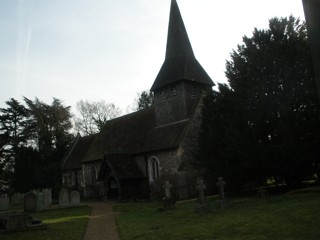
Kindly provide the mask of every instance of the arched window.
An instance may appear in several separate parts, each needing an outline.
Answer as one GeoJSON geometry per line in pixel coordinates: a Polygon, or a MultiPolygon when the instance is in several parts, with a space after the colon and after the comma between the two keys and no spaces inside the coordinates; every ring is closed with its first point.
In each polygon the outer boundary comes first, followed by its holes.
{"type": "Polygon", "coordinates": [[[152,182],[156,181],[159,177],[159,164],[158,159],[157,159],[154,157],[152,157],[149,162],[149,178],[150,182],[152,182]]]}
{"type": "Polygon", "coordinates": [[[91,168],[91,184],[95,184],[96,183],[97,175],[96,177],[97,173],[96,169],[93,165],[91,168]]]}

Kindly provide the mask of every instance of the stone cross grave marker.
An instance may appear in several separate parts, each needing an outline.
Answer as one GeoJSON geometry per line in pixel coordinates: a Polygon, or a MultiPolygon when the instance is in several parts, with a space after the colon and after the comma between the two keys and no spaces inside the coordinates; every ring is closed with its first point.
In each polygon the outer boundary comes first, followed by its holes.
{"type": "Polygon", "coordinates": [[[171,198],[171,191],[172,183],[171,185],[169,181],[165,181],[164,187],[165,193],[165,195],[167,199],[171,198]]]}
{"type": "Polygon", "coordinates": [[[60,206],[64,206],[69,205],[70,202],[68,190],[64,188],[62,188],[59,193],[59,204],[60,206]]]}
{"type": "Polygon", "coordinates": [[[202,178],[198,178],[197,181],[196,191],[197,189],[199,192],[199,200],[200,204],[204,204],[205,202],[204,190],[206,189],[206,185],[203,183],[203,179],[202,178]]]}
{"type": "Polygon", "coordinates": [[[80,204],[80,193],[78,191],[74,190],[72,192],[71,190],[70,197],[70,201],[71,205],[76,205],[80,204]]]}
{"type": "Polygon", "coordinates": [[[38,210],[38,199],[37,195],[31,192],[29,192],[25,194],[24,199],[24,211],[27,212],[32,212],[38,210]]]}
{"type": "Polygon", "coordinates": [[[226,183],[225,182],[223,179],[223,177],[218,177],[218,180],[216,184],[219,189],[220,199],[223,200],[224,198],[224,187],[226,183]]]}
{"type": "Polygon", "coordinates": [[[9,198],[7,194],[0,194],[0,211],[5,211],[9,209],[9,198]]]}

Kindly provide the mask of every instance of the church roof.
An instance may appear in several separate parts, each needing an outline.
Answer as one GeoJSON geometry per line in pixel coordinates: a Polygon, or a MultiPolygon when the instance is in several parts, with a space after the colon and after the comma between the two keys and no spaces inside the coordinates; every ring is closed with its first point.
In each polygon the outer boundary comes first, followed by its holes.
{"type": "Polygon", "coordinates": [[[192,47],[176,0],[171,0],[171,6],[169,23],[167,40],[166,55],[165,60],[151,88],[151,91],[158,89],[181,80],[186,80],[200,83],[208,85],[213,86],[214,84],[209,76],[197,60],[194,55],[192,47]]]}
{"type": "Polygon", "coordinates": [[[107,171],[108,166],[111,170],[111,174],[117,178],[118,180],[125,179],[143,178],[147,176],[141,171],[133,160],[131,155],[130,154],[122,153],[113,153],[111,154],[107,154],[105,157],[105,161],[102,163],[98,178],[100,181],[104,179],[104,175],[108,172],[107,171]]]}
{"type": "Polygon", "coordinates": [[[93,134],[95,135],[86,136],[82,137],[79,135],[76,137],[69,151],[66,156],[65,161],[64,159],[63,169],[66,170],[77,169],[82,167],[81,164],[83,163],[81,163],[86,153],[90,147],[97,134],[93,134]]]}
{"type": "Polygon", "coordinates": [[[154,108],[148,108],[150,109],[143,110],[133,113],[108,121],[104,127],[91,145],[82,161],[87,162],[102,159],[105,154],[117,152],[128,153],[135,155],[142,153],[172,149],[178,147],[183,133],[188,121],[183,121],[159,127],[155,127],[155,119],[154,108]]]}

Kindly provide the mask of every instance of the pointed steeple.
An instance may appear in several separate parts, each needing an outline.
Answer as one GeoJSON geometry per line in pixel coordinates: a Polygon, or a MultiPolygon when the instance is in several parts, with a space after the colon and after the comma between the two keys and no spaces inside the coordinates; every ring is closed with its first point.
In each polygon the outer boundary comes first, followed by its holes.
{"type": "Polygon", "coordinates": [[[201,83],[206,85],[213,86],[214,84],[211,79],[199,63],[195,57],[192,48],[191,44],[188,37],[187,32],[182,19],[178,5],[176,0],[171,0],[171,6],[169,23],[167,40],[166,57],[164,62],[151,88],[151,92],[168,85],[179,81],[184,80],[201,83]]]}
{"type": "Polygon", "coordinates": [[[192,48],[182,17],[178,6],[176,0],[172,0],[171,2],[171,6],[169,22],[167,41],[166,55],[166,59],[174,58],[179,57],[194,57],[194,54],[192,48]]]}

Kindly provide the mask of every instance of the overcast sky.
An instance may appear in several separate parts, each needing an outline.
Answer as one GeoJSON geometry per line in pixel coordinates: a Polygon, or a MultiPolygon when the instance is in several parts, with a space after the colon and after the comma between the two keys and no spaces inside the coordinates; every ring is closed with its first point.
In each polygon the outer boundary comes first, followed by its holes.
{"type": "MultiPolygon", "coordinates": [[[[170,0],[0,0],[0,107],[4,107],[7,100],[12,97],[22,101],[22,96],[33,99],[37,97],[44,102],[51,103],[52,97],[59,98],[74,109],[76,102],[82,99],[92,101],[104,100],[111,102],[125,110],[135,99],[137,92],[150,88],[164,60],[170,4],[170,0]]],[[[214,82],[225,82],[225,62],[231,51],[241,43],[243,35],[250,36],[254,28],[268,28],[268,19],[276,16],[281,17],[292,15],[304,20],[302,0],[177,0],[196,57],[214,82]]]]}

